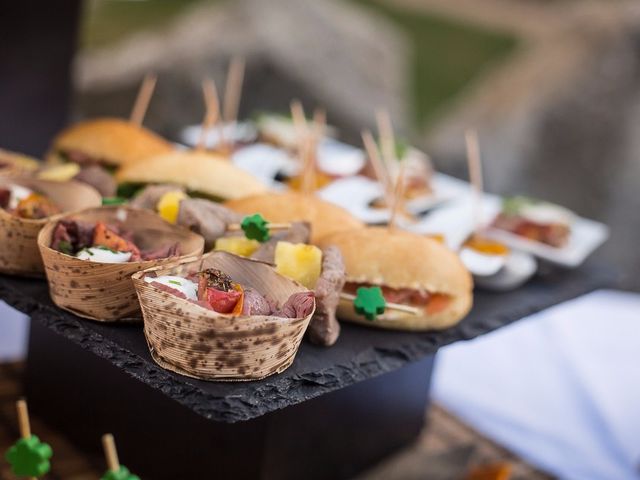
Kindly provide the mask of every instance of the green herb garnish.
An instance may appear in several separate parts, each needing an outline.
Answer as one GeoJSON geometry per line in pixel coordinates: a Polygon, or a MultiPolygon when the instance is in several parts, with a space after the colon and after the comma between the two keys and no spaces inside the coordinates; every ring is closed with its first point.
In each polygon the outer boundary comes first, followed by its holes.
{"type": "Polygon", "coordinates": [[[115,254],[120,252],[116,250],[114,250],[108,247],[102,245],[98,245],[93,248],[95,248],[106,251],[108,251],[115,254]]]}
{"type": "Polygon", "coordinates": [[[182,283],[178,281],[174,280],[169,280],[168,283],[169,283],[177,285],[182,286],[182,283]]]}
{"type": "Polygon", "coordinates": [[[514,216],[519,214],[523,207],[537,203],[536,200],[523,196],[504,197],[502,204],[502,211],[505,215],[514,216]]]}
{"type": "Polygon", "coordinates": [[[59,251],[68,255],[72,255],[73,249],[71,243],[65,240],[61,240],[58,245],[58,249],[59,251]]]}

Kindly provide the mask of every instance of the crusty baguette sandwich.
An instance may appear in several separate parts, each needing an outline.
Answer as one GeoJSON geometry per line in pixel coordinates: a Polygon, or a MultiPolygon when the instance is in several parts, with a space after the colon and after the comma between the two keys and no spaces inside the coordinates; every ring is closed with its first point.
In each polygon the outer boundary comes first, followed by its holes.
{"type": "Polygon", "coordinates": [[[341,299],[338,309],[338,318],[381,328],[420,331],[448,328],[461,320],[470,310],[472,303],[472,278],[455,253],[435,240],[404,231],[382,227],[372,227],[339,232],[324,237],[320,242],[321,247],[333,245],[340,249],[344,258],[346,270],[346,282],[343,292],[356,295],[358,287],[380,286],[386,301],[418,308],[420,315],[388,309],[371,322],[355,312],[352,301],[341,299]]]}
{"type": "Polygon", "coordinates": [[[316,243],[320,238],[337,231],[363,228],[364,224],[358,220],[345,210],[331,203],[325,201],[313,195],[307,195],[295,192],[277,193],[273,192],[236,199],[225,204],[229,208],[240,213],[249,214],[259,213],[267,220],[271,222],[284,222],[305,221],[311,223],[311,243],[316,243]]]}
{"type": "Polygon", "coordinates": [[[64,130],[54,139],[47,157],[47,163],[53,163],[74,162],[83,165],[96,164],[106,167],[117,167],[134,163],[155,156],[172,151],[173,145],[151,131],[126,120],[114,118],[98,118],[77,123],[64,130]]]}
{"type": "Polygon", "coordinates": [[[149,184],[162,184],[167,183],[183,186],[190,195],[201,196],[216,200],[234,199],[267,191],[267,187],[257,178],[235,166],[228,160],[217,154],[194,150],[176,151],[171,152],[125,166],[117,172],[116,179],[121,184],[131,184],[142,186],[149,184]]]}

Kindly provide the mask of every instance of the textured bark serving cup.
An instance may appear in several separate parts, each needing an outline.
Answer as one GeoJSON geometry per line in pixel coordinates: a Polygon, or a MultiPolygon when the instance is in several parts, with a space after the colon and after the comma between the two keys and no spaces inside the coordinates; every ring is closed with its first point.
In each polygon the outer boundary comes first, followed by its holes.
{"type": "Polygon", "coordinates": [[[38,236],[38,244],[44,263],[52,300],[59,307],[82,317],[94,320],[109,322],[140,318],[140,307],[131,279],[132,274],[144,269],[177,261],[181,259],[201,255],[204,245],[203,238],[187,229],[166,222],[152,211],[119,206],[111,206],[90,209],[64,216],[61,218],[90,222],[100,221],[123,228],[133,233],[134,241],[141,249],[148,249],[179,242],[181,256],[146,261],[119,263],[104,263],[82,260],[50,248],[54,230],[60,218],[50,222],[43,228],[38,236]]]}
{"type": "Polygon", "coordinates": [[[278,274],[269,265],[216,250],[200,259],[145,270],[134,274],[132,278],[139,297],[144,319],[144,331],[152,357],[162,367],[180,374],[204,380],[219,380],[228,381],[257,380],[283,371],[291,365],[315,310],[315,303],[312,313],[303,318],[287,318],[257,315],[249,316],[234,316],[218,313],[161,289],[146,281],[144,277],[155,277],[163,275],[185,276],[208,268],[217,268],[228,274],[236,282],[252,288],[282,306],[293,293],[307,291],[303,286],[278,274]]]}
{"type": "MultiPolygon", "coordinates": [[[[0,273],[37,277],[44,275],[44,267],[37,243],[38,234],[48,221],[61,218],[63,214],[56,215],[43,219],[36,220],[20,218],[0,208],[0,273]]],[[[64,212],[74,211],[101,205],[101,196],[96,190],[85,184],[73,181],[65,182],[53,182],[24,177],[8,177],[0,176],[0,187],[12,185],[19,185],[35,191],[48,197],[64,212]]]]}

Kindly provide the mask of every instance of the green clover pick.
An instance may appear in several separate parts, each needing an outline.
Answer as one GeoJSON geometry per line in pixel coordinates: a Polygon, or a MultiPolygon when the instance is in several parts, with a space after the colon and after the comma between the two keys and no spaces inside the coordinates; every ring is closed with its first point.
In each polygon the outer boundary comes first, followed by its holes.
{"type": "Polygon", "coordinates": [[[266,242],[270,237],[268,226],[267,228],[268,223],[260,214],[256,213],[256,214],[244,217],[241,223],[241,227],[245,234],[246,238],[256,240],[261,243],[266,242]]]}
{"type": "Polygon", "coordinates": [[[140,477],[131,473],[125,466],[121,465],[117,471],[110,470],[104,474],[101,478],[101,480],[140,480],[140,477]]]}
{"type": "Polygon", "coordinates": [[[29,477],[38,477],[47,473],[50,468],[50,464],[49,460],[53,453],[51,448],[48,444],[41,442],[37,436],[33,435],[19,440],[6,452],[6,458],[10,465],[14,474],[18,476],[29,477]]]}
{"type": "Polygon", "coordinates": [[[370,321],[374,321],[377,315],[384,313],[386,307],[386,303],[380,287],[359,287],[356,292],[356,296],[353,302],[356,313],[363,316],[370,321]]]}

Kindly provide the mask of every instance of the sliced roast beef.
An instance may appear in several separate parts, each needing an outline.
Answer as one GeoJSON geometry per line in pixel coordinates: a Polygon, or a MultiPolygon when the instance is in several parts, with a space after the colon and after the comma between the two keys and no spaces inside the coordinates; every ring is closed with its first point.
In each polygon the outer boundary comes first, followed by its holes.
{"type": "Polygon", "coordinates": [[[311,228],[309,222],[293,222],[290,229],[283,230],[279,230],[271,232],[271,238],[266,242],[262,243],[258,249],[251,255],[251,258],[273,264],[276,246],[279,241],[284,241],[292,243],[308,243],[310,236],[310,232],[311,228]]]}
{"type": "Polygon", "coordinates": [[[345,283],[345,266],[341,252],[337,247],[329,246],[323,250],[322,270],[315,287],[316,305],[316,311],[309,327],[309,339],[314,343],[325,346],[332,346],[336,341],[340,332],[340,326],[335,314],[340,298],[340,294],[345,283]]]}
{"type": "Polygon", "coordinates": [[[159,201],[166,193],[174,191],[184,191],[184,188],[176,185],[170,185],[165,184],[161,185],[151,185],[146,187],[135,196],[130,203],[131,206],[135,208],[139,208],[155,210],[159,201]]]}
{"type": "Polygon", "coordinates": [[[74,179],[87,184],[93,187],[104,197],[112,197],[116,195],[117,189],[117,184],[113,176],[104,168],[98,165],[90,165],[92,164],[82,167],[79,173],[75,175],[74,179]]]}
{"type": "Polygon", "coordinates": [[[0,208],[5,209],[7,209],[9,205],[11,198],[11,190],[5,188],[1,188],[3,189],[0,189],[0,208]]]}
{"type": "Polygon", "coordinates": [[[254,289],[250,287],[244,287],[244,294],[242,315],[270,315],[272,311],[271,305],[264,296],[254,289]]]}
{"type": "Polygon", "coordinates": [[[62,252],[70,254],[83,248],[91,246],[93,242],[94,230],[94,225],[88,222],[72,220],[60,220],[56,226],[53,233],[52,238],[51,248],[62,252]]]}
{"type": "Polygon", "coordinates": [[[146,261],[172,257],[180,255],[180,248],[179,243],[175,242],[177,243],[165,245],[151,249],[141,251],[141,259],[146,261]]]}
{"type": "Polygon", "coordinates": [[[313,311],[314,303],[314,293],[310,291],[305,291],[292,294],[282,307],[274,312],[272,315],[287,318],[302,318],[308,316],[313,311]]]}
{"type": "Polygon", "coordinates": [[[208,248],[212,247],[217,239],[224,235],[228,224],[238,223],[242,220],[242,216],[232,211],[221,205],[205,199],[193,198],[181,200],[177,223],[188,228],[204,237],[205,243],[208,248]]]}

